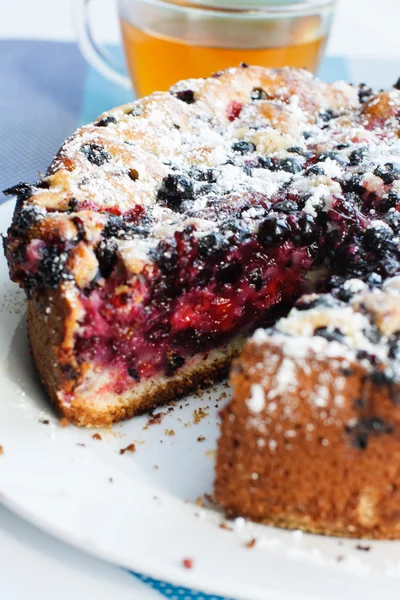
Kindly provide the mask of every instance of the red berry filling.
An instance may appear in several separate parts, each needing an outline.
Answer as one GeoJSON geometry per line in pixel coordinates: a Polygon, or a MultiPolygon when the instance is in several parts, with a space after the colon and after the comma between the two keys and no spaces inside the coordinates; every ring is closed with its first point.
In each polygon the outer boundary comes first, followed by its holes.
{"type": "Polygon", "coordinates": [[[265,250],[259,242],[253,238],[222,253],[203,257],[199,254],[199,243],[192,232],[175,235],[181,253],[174,253],[173,264],[164,264],[163,259],[166,254],[165,243],[161,246],[164,253],[159,255],[156,269],[147,269],[142,278],[135,278],[133,284],[124,280],[124,270],[116,268],[104,287],[92,289],[83,300],[86,314],[82,330],[76,341],[76,350],[79,361],[89,360],[119,368],[127,374],[126,387],[130,386],[132,379],[139,380],[161,372],[169,377],[194,354],[207,351],[229,342],[235,335],[248,333],[257,326],[270,323],[278,316],[272,309],[279,305],[283,311],[302,293],[305,275],[312,263],[308,250],[287,241],[278,247],[265,250]]]}

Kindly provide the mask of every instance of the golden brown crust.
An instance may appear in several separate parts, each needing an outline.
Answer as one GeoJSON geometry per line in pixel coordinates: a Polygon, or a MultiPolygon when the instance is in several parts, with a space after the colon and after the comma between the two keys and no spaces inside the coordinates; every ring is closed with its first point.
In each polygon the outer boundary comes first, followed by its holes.
{"type": "Polygon", "coordinates": [[[394,406],[386,388],[366,380],[364,368],[358,363],[350,364],[346,361],[314,356],[307,357],[310,373],[298,367],[292,377],[298,381],[291,391],[273,398],[276,405],[273,410],[268,404],[256,415],[250,410],[248,401],[252,393],[252,385],[262,383],[266,399],[271,388],[271,373],[253,368],[258,364],[267,365],[278,358],[274,368],[275,374],[285,358],[281,348],[270,341],[263,344],[248,343],[239,360],[235,361],[231,376],[234,393],[232,402],[224,411],[217,455],[215,497],[230,516],[243,516],[265,524],[323,534],[350,537],[385,539],[400,539],[400,491],[398,485],[400,474],[400,409],[394,406]],[[361,397],[366,406],[361,412],[365,420],[371,417],[391,424],[393,431],[390,435],[371,433],[367,448],[356,447],[355,438],[345,425],[361,418],[357,402],[361,397]],[[330,401],[324,409],[317,409],[308,399],[313,396],[319,377],[325,373],[329,373],[328,389],[330,401]],[[344,404],[335,412],[332,404],[338,380],[344,383],[341,392],[344,404]],[[284,411],[285,405],[295,409],[289,418],[284,411]]]}

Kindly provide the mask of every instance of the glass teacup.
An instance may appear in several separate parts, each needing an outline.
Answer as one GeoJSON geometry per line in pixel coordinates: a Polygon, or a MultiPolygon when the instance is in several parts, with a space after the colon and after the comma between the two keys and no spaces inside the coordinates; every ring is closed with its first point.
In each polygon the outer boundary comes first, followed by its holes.
{"type": "MultiPolygon", "coordinates": [[[[243,62],[269,67],[293,66],[306,68],[315,73],[323,53],[331,24],[336,0],[187,0],[119,0],[118,5],[124,51],[127,65],[136,94],[141,97],[157,90],[165,90],[178,80],[208,76],[214,72],[243,62]]],[[[94,43],[89,26],[87,8],[91,0],[81,0],[79,17],[81,46],[84,53],[91,63],[107,76],[125,85],[129,85],[129,79],[113,70],[94,43]]]]}

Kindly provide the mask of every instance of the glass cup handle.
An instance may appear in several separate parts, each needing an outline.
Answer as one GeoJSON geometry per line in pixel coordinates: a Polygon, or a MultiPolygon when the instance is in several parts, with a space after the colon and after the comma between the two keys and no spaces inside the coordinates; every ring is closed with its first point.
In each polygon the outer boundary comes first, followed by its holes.
{"type": "Polygon", "coordinates": [[[90,23],[89,6],[91,0],[74,0],[73,6],[74,18],[80,50],[85,58],[97,71],[110,80],[126,88],[131,88],[132,86],[129,78],[118,70],[111,58],[94,40],[90,23]]]}

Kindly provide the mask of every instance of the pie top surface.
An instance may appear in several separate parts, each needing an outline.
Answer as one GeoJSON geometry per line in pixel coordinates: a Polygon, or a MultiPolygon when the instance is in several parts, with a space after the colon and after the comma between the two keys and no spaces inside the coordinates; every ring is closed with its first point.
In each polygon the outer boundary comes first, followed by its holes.
{"type": "Polygon", "coordinates": [[[316,227],[323,226],[326,246],[336,248],[339,259],[341,244],[348,257],[350,240],[359,235],[368,265],[361,265],[360,253],[355,247],[353,265],[342,267],[355,277],[381,269],[374,265],[385,262],[383,277],[397,270],[400,190],[400,91],[396,89],[375,94],[365,86],[354,87],[342,82],[331,84],[318,81],[307,72],[291,69],[274,70],[242,66],[205,79],[179,82],[168,92],[155,94],[103,114],[99,120],[78,130],[61,148],[44,178],[35,185],[21,184],[7,191],[19,198],[6,245],[12,276],[30,290],[41,285],[52,287],[65,280],[73,280],[83,289],[102,274],[106,277],[112,267],[107,263],[110,253],[117,254],[129,277],[155,265],[167,269],[171,248],[164,243],[178,232],[186,232],[201,257],[256,236],[264,248],[290,238],[300,245],[308,245],[316,227]],[[385,246],[384,261],[376,248],[385,246]]]}

